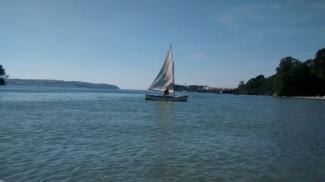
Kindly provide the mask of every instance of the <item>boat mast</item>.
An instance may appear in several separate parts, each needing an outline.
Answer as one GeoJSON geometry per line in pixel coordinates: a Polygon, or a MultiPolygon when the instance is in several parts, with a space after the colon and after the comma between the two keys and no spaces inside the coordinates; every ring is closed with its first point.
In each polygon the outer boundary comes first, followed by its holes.
{"type": "Polygon", "coordinates": [[[175,79],[174,72],[174,64],[172,50],[172,44],[170,44],[170,49],[171,53],[172,63],[173,64],[172,67],[172,73],[173,79],[172,80],[173,94],[175,97],[175,93],[174,80],[175,79]]]}

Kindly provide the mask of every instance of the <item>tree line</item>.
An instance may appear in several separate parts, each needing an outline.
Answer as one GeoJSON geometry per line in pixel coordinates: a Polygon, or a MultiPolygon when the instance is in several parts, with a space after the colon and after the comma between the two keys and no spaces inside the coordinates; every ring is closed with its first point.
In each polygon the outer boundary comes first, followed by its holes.
{"type": "Polygon", "coordinates": [[[8,76],[5,71],[5,70],[1,64],[0,67],[0,85],[5,85],[5,78],[9,77],[8,76]]]}
{"type": "Polygon", "coordinates": [[[325,48],[318,50],[313,59],[309,59],[303,62],[295,58],[291,57],[286,57],[281,59],[275,74],[269,77],[264,77],[264,75],[259,75],[249,80],[245,84],[242,80],[234,91],[235,94],[262,95],[287,96],[325,96],[325,48]]]}

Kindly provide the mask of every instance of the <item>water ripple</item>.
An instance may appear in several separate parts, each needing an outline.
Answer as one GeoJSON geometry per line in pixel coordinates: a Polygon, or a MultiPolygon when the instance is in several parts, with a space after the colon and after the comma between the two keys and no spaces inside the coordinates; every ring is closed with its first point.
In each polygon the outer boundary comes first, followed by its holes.
{"type": "Polygon", "coordinates": [[[40,92],[27,91],[0,92],[0,179],[7,181],[325,181],[325,145],[324,141],[325,115],[325,102],[284,99],[265,97],[198,94],[192,95],[188,103],[150,102],[143,100],[143,92],[91,92],[63,91],[57,92],[49,90],[40,92]]]}

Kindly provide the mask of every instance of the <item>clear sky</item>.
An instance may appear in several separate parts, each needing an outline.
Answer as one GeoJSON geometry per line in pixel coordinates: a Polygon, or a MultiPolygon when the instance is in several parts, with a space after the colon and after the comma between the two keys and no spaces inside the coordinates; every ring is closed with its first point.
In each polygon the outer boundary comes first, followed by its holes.
{"type": "Polygon", "coordinates": [[[6,69],[11,78],[59,79],[84,81],[115,84],[121,88],[132,89],[144,89],[148,88],[163,64],[170,42],[173,44],[175,67],[175,79],[178,84],[206,84],[211,86],[236,87],[241,79],[245,81],[259,74],[269,76],[274,73],[280,59],[286,56],[292,56],[303,61],[308,58],[313,58],[316,51],[321,48],[325,47],[325,1],[307,0],[284,0],[274,1],[254,0],[248,1],[212,0],[63,0],[0,0],[0,62],[6,69]]]}

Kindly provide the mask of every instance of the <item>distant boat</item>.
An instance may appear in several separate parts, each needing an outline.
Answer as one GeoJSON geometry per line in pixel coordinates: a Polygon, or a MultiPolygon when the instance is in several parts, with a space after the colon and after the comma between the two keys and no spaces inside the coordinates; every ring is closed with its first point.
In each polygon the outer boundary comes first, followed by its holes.
{"type": "Polygon", "coordinates": [[[180,96],[176,96],[175,94],[174,87],[174,65],[172,55],[172,46],[170,46],[166,59],[160,71],[154,80],[149,88],[149,90],[153,90],[162,92],[162,94],[146,94],[145,97],[146,100],[170,101],[187,101],[188,96],[184,95],[180,96]]]}

